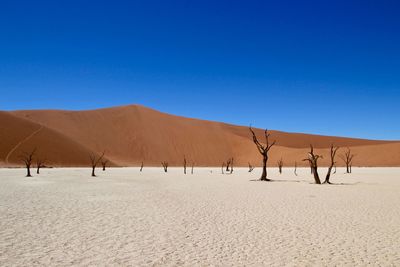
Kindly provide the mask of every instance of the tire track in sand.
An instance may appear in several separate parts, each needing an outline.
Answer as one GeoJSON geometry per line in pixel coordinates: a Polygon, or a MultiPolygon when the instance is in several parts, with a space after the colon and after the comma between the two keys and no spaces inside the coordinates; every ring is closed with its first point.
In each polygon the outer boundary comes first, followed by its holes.
{"type": "Polygon", "coordinates": [[[24,143],[30,139],[43,129],[43,125],[41,125],[39,129],[38,129],[32,133],[27,137],[20,141],[15,147],[10,150],[5,159],[6,164],[8,165],[9,163],[9,159],[10,157],[15,151],[19,147],[24,143]]]}

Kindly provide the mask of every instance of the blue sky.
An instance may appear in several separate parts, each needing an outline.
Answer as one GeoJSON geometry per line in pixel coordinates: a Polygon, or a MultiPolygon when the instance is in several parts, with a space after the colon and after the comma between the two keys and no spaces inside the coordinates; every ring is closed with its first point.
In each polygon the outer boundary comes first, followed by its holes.
{"type": "Polygon", "coordinates": [[[400,3],[396,1],[145,1],[3,1],[0,10],[0,110],[31,109],[89,109],[137,103],[170,113],[186,116],[244,125],[252,124],[258,127],[290,131],[380,139],[400,139],[400,3]]]}

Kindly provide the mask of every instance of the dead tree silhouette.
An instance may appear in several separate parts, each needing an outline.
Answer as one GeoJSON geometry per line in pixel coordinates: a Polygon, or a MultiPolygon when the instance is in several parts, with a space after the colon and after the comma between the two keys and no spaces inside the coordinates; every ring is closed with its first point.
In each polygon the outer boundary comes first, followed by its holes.
{"type": "Polygon", "coordinates": [[[230,163],[231,168],[230,169],[230,174],[232,174],[234,170],[233,166],[234,160],[234,159],[232,156],[230,163]]]}
{"type": "Polygon", "coordinates": [[[144,166],[144,162],[142,161],[140,169],[140,172],[142,172],[144,166]]]}
{"type": "Polygon", "coordinates": [[[230,172],[230,169],[232,162],[233,164],[232,160],[233,162],[233,158],[231,158],[227,160],[226,165],[226,170],[224,171],[229,172],[230,172]]]}
{"type": "Polygon", "coordinates": [[[251,126],[250,125],[249,129],[252,134],[253,140],[259,152],[262,156],[263,158],[262,163],[263,161],[262,174],[260,180],[263,181],[269,181],[271,180],[267,178],[267,169],[268,153],[271,148],[275,145],[276,141],[273,141],[270,145],[269,141],[270,133],[269,135],[267,128],[264,132],[266,145],[265,146],[261,144],[258,140],[256,135],[253,130],[251,126]]]}
{"type": "Polygon", "coordinates": [[[89,155],[91,163],[92,172],[91,176],[94,177],[96,177],[95,172],[95,170],[100,161],[104,158],[105,152],[104,152],[98,157],[94,154],[92,153],[89,155]]]}
{"type": "Polygon", "coordinates": [[[168,164],[169,166],[168,162],[164,161],[165,162],[161,162],[162,165],[165,173],[169,172],[168,171],[168,164]]]}
{"type": "Polygon", "coordinates": [[[102,171],[105,171],[106,169],[106,167],[109,162],[109,160],[102,159],[104,160],[101,161],[102,167],[102,171]]]}
{"type": "Polygon", "coordinates": [[[283,166],[284,163],[282,157],[278,162],[279,173],[282,174],[282,170],[283,166]]]}
{"type": "Polygon", "coordinates": [[[187,163],[186,157],[184,155],[183,166],[184,170],[184,174],[186,175],[187,163]]]}
{"type": "Polygon", "coordinates": [[[351,166],[352,168],[352,162],[355,155],[351,153],[351,152],[350,148],[347,148],[347,150],[344,155],[340,155],[340,157],[344,162],[346,166],[346,173],[351,173],[352,171],[351,166]]]}
{"type": "Polygon", "coordinates": [[[248,164],[249,168],[248,172],[252,173],[251,172],[255,169],[254,168],[251,164],[250,161],[248,164]]]}
{"type": "Polygon", "coordinates": [[[30,152],[21,152],[23,153],[19,156],[20,160],[24,162],[27,172],[26,178],[27,177],[32,177],[30,170],[34,157],[35,154],[37,149],[35,148],[30,152]]]}
{"type": "Polygon", "coordinates": [[[37,170],[36,173],[39,174],[40,174],[40,168],[46,167],[45,166],[46,159],[44,159],[38,158],[36,161],[37,170]]]}
{"type": "Polygon", "coordinates": [[[304,159],[303,160],[303,161],[307,161],[310,163],[312,170],[313,176],[314,174],[314,179],[316,184],[321,184],[321,183],[318,172],[318,159],[323,158],[321,155],[315,155],[314,152],[313,147],[314,146],[310,145],[310,151],[308,155],[308,158],[304,159]]]}
{"type": "Polygon", "coordinates": [[[328,169],[324,183],[331,184],[330,182],[330,178],[332,169],[335,165],[336,164],[335,159],[336,154],[339,149],[339,147],[335,147],[334,148],[333,143],[330,148],[330,165],[328,169]]]}

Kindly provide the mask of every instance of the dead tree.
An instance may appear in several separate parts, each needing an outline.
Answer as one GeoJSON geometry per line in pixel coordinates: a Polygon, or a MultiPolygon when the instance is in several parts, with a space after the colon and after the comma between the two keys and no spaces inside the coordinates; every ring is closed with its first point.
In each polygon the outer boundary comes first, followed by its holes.
{"type": "Polygon", "coordinates": [[[254,169],[254,167],[249,163],[248,162],[249,167],[249,171],[247,171],[251,173],[254,169]]]}
{"type": "Polygon", "coordinates": [[[295,160],[294,171],[295,176],[299,176],[297,174],[297,163],[295,160]]]}
{"type": "Polygon", "coordinates": [[[250,125],[249,129],[252,134],[253,140],[253,141],[257,147],[258,150],[261,155],[262,155],[263,159],[263,163],[262,174],[260,180],[263,181],[269,181],[269,179],[267,177],[267,169],[268,153],[272,146],[273,147],[275,145],[276,141],[273,141],[270,145],[269,141],[269,137],[270,135],[267,130],[267,128],[264,132],[265,138],[266,143],[263,146],[258,140],[256,135],[250,125]]]}
{"type": "Polygon", "coordinates": [[[315,183],[317,184],[321,184],[321,183],[318,172],[318,159],[320,158],[324,158],[320,155],[315,155],[313,150],[313,146],[311,144],[310,147],[310,151],[308,155],[308,158],[304,159],[303,160],[303,161],[307,161],[309,162],[312,169],[312,172],[314,176],[315,183]]]}
{"type": "Polygon", "coordinates": [[[186,175],[187,161],[185,155],[184,157],[183,166],[184,170],[184,174],[186,175]]]}
{"type": "Polygon", "coordinates": [[[24,152],[18,157],[24,162],[27,172],[26,178],[27,177],[32,177],[30,170],[34,157],[34,156],[36,152],[36,148],[35,148],[30,152],[24,152]]]}
{"type": "Polygon", "coordinates": [[[94,177],[96,177],[95,172],[95,170],[97,166],[102,160],[104,158],[105,152],[104,152],[98,157],[94,154],[92,153],[89,155],[91,163],[92,172],[91,176],[94,177]]]}
{"type": "Polygon", "coordinates": [[[105,171],[106,169],[107,163],[110,161],[106,160],[102,160],[101,162],[102,166],[102,170],[105,171]]]}
{"type": "Polygon", "coordinates": [[[283,163],[283,159],[281,158],[278,162],[279,173],[282,174],[283,163]]]}
{"type": "Polygon", "coordinates": [[[351,153],[351,152],[350,148],[348,148],[344,155],[340,155],[340,157],[344,162],[346,166],[346,173],[351,173],[351,168],[353,159],[355,155],[351,153]]]}
{"type": "Polygon", "coordinates": [[[144,165],[143,161],[142,161],[140,169],[140,172],[142,172],[144,165]]]}
{"type": "Polygon", "coordinates": [[[40,168],[46,167],[45,166],[46,159],[40,159],[40,158],[36,160],[37,171],[35,172],[38,174],[40,174],[40,168]]]}
{"type": "Polygon", "coordinates": [[[330,165],[328,169],[324,183],[331,184],[330,182],[330,178],[332,169],[335,165],[336,164],[335,159],[336,154],[339,148],[340,147],[335,147],[332,145],[331,144],[330,153],[330,165]]]}
{"type": "Polygon", "coordinates": [[[230,161],[233,159],[228,159],[226,163],[226,172],[230,172],[230,167],[232,162],[230,161]]]}
{"type": "Polygon", "coordinates": [[[165,162],[161,162],[162,165],[165,173],[169,172],[168,171],[168,164],[169,166],[168,162],[164,161],[165,162]]]}
{"type": "Polygon", "coordinates": [[[195,173],[194,172],[194,167],[195,163],[193,161],[191,168],[191,174],[195,173]]]}
{"type": "Polygon", "coordinates": [[[231,168],[230,169],[230,174],[232,174],[234,170],[233,167],[234,158],[231,158],[230,164],[231,168]]]}

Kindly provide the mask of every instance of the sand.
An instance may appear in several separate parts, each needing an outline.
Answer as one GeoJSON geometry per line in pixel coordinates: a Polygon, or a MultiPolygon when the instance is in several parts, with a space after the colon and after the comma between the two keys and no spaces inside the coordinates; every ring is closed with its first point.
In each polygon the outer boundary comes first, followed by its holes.
{"type": "Polygon", "coordinates": [[[232,175],[222,175],[219,168],[196,168],[194,175],[183,175],[181,168],[171,168],[166,175],[160,168],[145,168],[142,174],[135,168],[122,168],[110,169],[105,172],[99,170],[96,178],[89,177],[90,169],[45,169],[40,176],[25,178],[23,169],[0,169],[0,266],[238,266],[400,266],[400,168],[355,168],[352,175],[344,174],[341,168],[331,179],[336,185],[314,185],[308,169],[300,169],[298,178],[287,168],[281,176],[276,169],[270,169],[270,176],[275,182],[250,181],[259,177],[260,168],[249,174],[246,169],[236,169],[232,175]]]}
{"type": "MultiPolygon", "coordinates": [[[[36,147],[40,157],[45,157],[51,166],[64,167],[81,167],[88,166],[89,160],[88,154],[106,152],[106,157],[116,166],[139,166],[142,161],[147,165],[159,166],[161,161],[168,161],[172,167],[182,165],[184,154],[189,162],[194,162],[199,166],[221,166],[222,162],[234,157],[236,166],[246,166],[250,161],[254,166],[261,163],[260,156],[253,142],[248,126],[239,126],[216,122],[182,117],[164,113],[138,105],[125,106],[84,111],[42,110],[0,112],[0,125],[7,125],[0,129],[0,166],[15,166],[20,164],[19,155],[36,147]]],[[[276,139],[277,145],[271,149],[270,158],[271,166],[276,166],[276,162],[282,157],[286,166],[293,166],[296,160],[298,165],[307,163],[302,161],[307,155],[310,143],[314,145],[316,152],[328,156],[319,162],[321,166],[329,164],[329,146],[334,144],[344,149],[337,154],[343,154],[346,147],[351,147],[356,155],[353,166],[400,167],[400,141],[394,142],[375,140],[369,140],[284,132],[271,130],[271,141],[276,139]]],[[[260,141],[264,141],[263,130],[255,129],[260,141]]],[[[344,164],[338,159],[339,166],[344,164]]]]}

